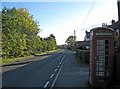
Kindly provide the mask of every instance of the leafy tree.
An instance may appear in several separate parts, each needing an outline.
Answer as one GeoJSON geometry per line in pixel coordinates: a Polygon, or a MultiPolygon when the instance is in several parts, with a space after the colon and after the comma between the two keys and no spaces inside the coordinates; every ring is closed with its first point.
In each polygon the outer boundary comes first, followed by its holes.
{"type": "Polygon", "coordinates": [[[3,58],[10,57],[18,57],[30,54],[35,54],[36,52],[47,51],[48,51],[56,49],[57,46],[55,37],[52,33],[49,37],[42,39],[44,38],[41,38],[37,35],[40,29],[38,27],[38,23],[33,20],[33,16],[28,13],[27,9],[23,8],[16,9],[15,7],[11,9],[4,7],[2,10],[2,54],[3,58]]]}
{"type": "Polygon", "coordinates": [[[24,52],[25,50],[29,52],[34,50],[36,47],[35,43],[37,38],[37,35],[39,30],[37,24],[33,19],[33,18],[26,9],[22,8],[18,9],[15,8],[9,9],[5,7],[2,10],[2,34],[3,32],[2,37],[2,45],[3,57],[11,57],[11,56],[15,57],[24,56],[24,52]]]}
{"type": "Polygon", "coordinates": [[[55,50],[56,48],[56,40],[54,35],[52,33],[47,39],[48,41],[48,45],[49,43],[48,47],[48,51],[51,50],[55,50]]]}
{"type": "Polygon", "coordinates": [[[76,37],[74,36],[69,36],[65,42],[67,43],[68,47],[73,48],[75,45],[76,41],[76,37]]]}
{"type": "Polygon", "coordinates": [[[8,56],[15,56],[13,57],[23,56],[24,52],[23,52],[26,47],[26,43],[25,39],[26,35],[24,34],[20,34],[18,33],[20,29],[18,22],[18,19],[16,19],[16,15],[18,14],[16,8],[11,9],[3,8],[2,13],[2,45],[3,57],[8,56]]]}
{"type": "Polygon", "coordinates": [[[42,45],[42,51],[48,51],[55,50],[57,47],[55,36],[52,34],[48,37],[43,39],[41,37],[42,45]]]}
{"type": "Polygon", "coordinates": [[[36,39],[38,39],[37,35],[39,31],[39,29],[37,24],[38,23],[33,20],[33,16],[31,16],[27,10],[23,8],[19,8],[21,9],[18,9],[18,11],[21,15],[20,16],[21,20],[20,18],[21,26],[21,31],[20,32],[24,34],[26,34],[26,50],[29,52],[33,53],[36,48],[35,43],[36,45],[36,39]]]}
{"type": "Polygon", "coordinates": [[[41,40],[39,36],[37,36],[34,40],[34,52],[39,52],[40,51],[41,53],[42,49],[42,44],[41,40]]]}

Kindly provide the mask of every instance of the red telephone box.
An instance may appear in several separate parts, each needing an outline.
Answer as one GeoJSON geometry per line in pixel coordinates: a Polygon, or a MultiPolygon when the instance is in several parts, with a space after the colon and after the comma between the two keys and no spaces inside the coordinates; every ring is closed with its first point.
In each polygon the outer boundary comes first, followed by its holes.
{"type": "Polygon", "coordinates": [[[90,32],[90,84],[93,86],[100,87],[102,87],[100,86],[105,87],[112,84],[113,79],[114,65],[114,42],[115,44],[114,30],[110,28],[97,27],[97,28],[92,29],[90,32]]]}

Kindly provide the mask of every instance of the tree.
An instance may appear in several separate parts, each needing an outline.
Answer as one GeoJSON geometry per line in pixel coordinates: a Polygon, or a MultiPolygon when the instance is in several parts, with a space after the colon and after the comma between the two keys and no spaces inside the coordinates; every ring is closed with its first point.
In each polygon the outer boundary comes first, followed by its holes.
{"type": "Polygon", "coordinates": [[[51,47],[51,50],[55,50],[57,46],[55,37],[52,33],[48,38],[49,39],[49,43],[51,47]]]}
{"type": "Polygon", "coordinates": [[[2,45],[3,57],[8,56],[6,57],[12,56],[16,57],[21,56],[23,56],[24,52],[23,52],[26,47],[26,43],[25,39],[26,35],[24,34],[19,34],[20,27],[19,26],[17,16],[18,14],[16,8],[11,9],[7,9],[6,6],[4,9],[3,7],[2,14],[2,45]]]}
{"type": "Polygon", "coordinates": [[[31,52],[35,51],[35,48],[37,51],[38,45],[38,44],[40,41],[37,43],[37,41],[35,40],[38,40],[37,33],[38,35],[39,29],[37,23],[33,20],[33,16],[30,15],[28,11],[24,8],[22,8],[16,9],[15,7],[11,9],[9,9],[5,7],[2,10],[2,34],[3,32],[2,37],[2,45],[3,57],[11,57],[11,56],[15,57],[24,56],[24,52],[27,51],[27,52],[31,52]],[[37,44],[36,46],[36,42],[37,44]]]}
{"type": "Polygon", "coordinates": [[[55,36],[52,34],[48,37],[43,39],[41,37],[42,45],[42,51],[48,51],[55,50],[57,47],[55,36]]]}
{"type": "Polygon", "coordinates": [[[75,45],[76,41],[76,37],[74,36],[69,36],[65,42],[65,44],[66,42],[69,48],[73,48],[75,45]]]}
{"type": "Polygon", "coordinates": [[[11,9],[4,7],[2,10],[2,54],[3,58],[10,57],[22,57],[20,56],[35,54],[37,52],[46,51],[50,51],[56,49],[57,46],[55,37],[52,33],[49,37],[43,39],[41,38],[37,35],[40,29],[38,28],[37,21],[36,23],[33,19],[33,16],[28,13],[27,9],[23,8],[16,9],[15,7],[11,9]]]}
{"type": "Polygon", "coordinates": [[[33,19],[33,16],[29,14],[29,13],[25,8],[22,8],[18,9],[18,11],[19,15],[20,13],[19,18],[21,18],[19,21],[21,24],[20,23],[21,27],[20,31],[22,34],[26,34],[26,51],[31,52],[29,53],[33,53],[34,52],[36,48],[35,43],[36,45],[36,39],[38,39],[37,35],[40,29],[38,28],[37,21],[36,23],[33,19]]]}

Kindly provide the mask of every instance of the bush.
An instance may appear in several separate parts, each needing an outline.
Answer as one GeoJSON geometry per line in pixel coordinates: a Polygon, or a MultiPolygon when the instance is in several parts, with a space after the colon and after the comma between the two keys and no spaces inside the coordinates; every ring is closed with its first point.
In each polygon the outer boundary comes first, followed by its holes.
{"type": "Polygon", "coordinates": [[[82,61],[86,63],[89,63],[89,59],[90,55],[89,57],[90,51],[88,50],[77,50],[77,54],[82,61]]]}

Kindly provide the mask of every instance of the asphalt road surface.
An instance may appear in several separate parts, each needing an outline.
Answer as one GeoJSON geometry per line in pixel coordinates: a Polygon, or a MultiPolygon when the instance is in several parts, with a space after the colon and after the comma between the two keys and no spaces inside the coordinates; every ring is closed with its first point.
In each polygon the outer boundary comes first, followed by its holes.
{"type": "Polygon", "coordinates": [[[55,87],[88,87],[88,76],[89,72],[88,69],[88,65],[84,64],[80,64],[76,63],[74,55],[72,51],[68,50],[63,50],[65,51],[54,52],[56,53],[49,54],[50,56],[41,60],[39,60],[32,62],[24,64],[18,65],[12,65],[5,67],[7,68],[3,68],[4,70],[5,72],[2,73],[2,87],[41,87],[43,88],[52,87],[50,88],[55,87]],[[5,71],[8,67],[9,69],[9,71],[5,71]]]}

